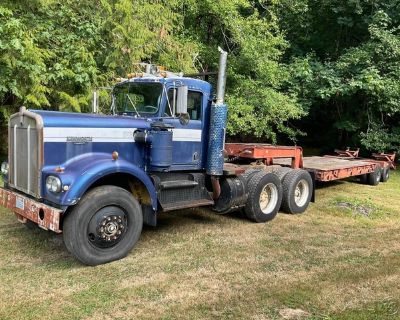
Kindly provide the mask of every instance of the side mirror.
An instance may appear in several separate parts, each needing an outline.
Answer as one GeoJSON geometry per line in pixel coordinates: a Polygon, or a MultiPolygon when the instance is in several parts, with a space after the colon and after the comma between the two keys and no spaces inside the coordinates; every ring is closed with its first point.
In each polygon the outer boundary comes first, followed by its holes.
{"type": "Polygon", "coordinates": [[[176,113],[180,115],[181,114],[187,114],[188,104],[188,86],[182,86],[177,88],[177,106],[176,113]]]}

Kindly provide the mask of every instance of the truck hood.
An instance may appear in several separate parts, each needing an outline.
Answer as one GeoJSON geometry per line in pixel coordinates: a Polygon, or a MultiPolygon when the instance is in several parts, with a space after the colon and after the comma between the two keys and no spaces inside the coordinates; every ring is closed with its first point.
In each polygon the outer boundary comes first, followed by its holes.
{"type": "Polygon", "coordinates": [[[44,128],[120,128],[130,128],[149,129],[152,121],[151,119],[141,118],[137,118],[126,116],[110,116],[93,114],[73,113],[51,111],[35,110],[30,110],[30,111],[40,115],[43,120],[44,128]]]}

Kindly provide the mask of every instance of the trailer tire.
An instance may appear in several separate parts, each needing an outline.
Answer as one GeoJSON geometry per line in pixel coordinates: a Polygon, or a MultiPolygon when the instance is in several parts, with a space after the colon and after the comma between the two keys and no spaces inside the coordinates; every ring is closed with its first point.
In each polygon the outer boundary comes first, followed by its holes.
{"type": "Polygon", "coordinates": [[[313,184],[311,176],[307,171],[300,169],[295,169],[287,173],[282,182],[283,191],[282,210],[287,213],[294,214],[299,214],[305,212],[308,207],[312,197],[313,191],[313,184]]]}
{"type": "Polygon", "coordinates": [[[292,169],[288,167],[281,167],[277,169],[272,172],[275,173],[281,181],[283,180],[287,173],[289,173],[292,169]]]}
{"type": "Polygon", "coordinates": [[[244,210],[247,217],[254,222],[260,223],[269,221],[275,218],[281,205],[282,197],[282,186],[280,180],[274,173],[262,171],[252,176],[251,180],[249,180],[247,185],[248,197],[244,210]]]}
{"type": "Polygon", "coordinates": [[[359,176],[360,182],[360,183],[365,184],[367,184],[368,179],[367,174],[363,174],[359,176]]]}
{"type": "Polygon", "coordinates": [[[381,166],[379,165],[377,165],[374,171],[368,174],[367,177],[367,183],[372,186],[376,186],[380,183],[381,177],[381,166]]]}
{"type": "Polygon", "coordinates": [[[106,263],[123,258],[130,252],[138,240],[142,230],[143,222],[143,218],[141,206],[135,198],[127,190],[114,186],[100,186],[88,192],[82,199],[65,218],[63,228],[63,236],[64,242],[69,252],[84,264],[93,266],[106,263]]]}
{"type": "Polygon", "coordinates": [[[381,178],[381,182],[387,182],[389,180],[390,176],[390,168],[388,167],[382,169],[381,178]]]}

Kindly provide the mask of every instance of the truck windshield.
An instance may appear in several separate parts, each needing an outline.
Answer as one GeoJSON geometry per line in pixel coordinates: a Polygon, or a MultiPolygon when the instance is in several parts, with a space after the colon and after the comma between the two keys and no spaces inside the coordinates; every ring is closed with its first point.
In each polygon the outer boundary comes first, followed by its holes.
{"type": "Polygon", "coordinates": [[[114,94],[115,112],[119,114],[139,115],[154,114],[158,112],[162,96],[162,85],[158,83],[131,82],[116,86],[114,89],[114,94]]]}

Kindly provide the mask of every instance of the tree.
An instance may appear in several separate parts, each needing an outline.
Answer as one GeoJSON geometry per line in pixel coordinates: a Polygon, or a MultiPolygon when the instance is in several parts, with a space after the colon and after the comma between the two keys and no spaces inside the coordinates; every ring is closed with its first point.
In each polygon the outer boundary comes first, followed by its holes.
{"type": "Polygon", "coordinates": [[[282,27],[287,28],[288,36],[291,41],[291,56],[286,58],[290,61],[291,74],[287,89],[296,91],[304,108],[309,108],[309,116],[300,124],[300,128],[308,128],[309,142],[320,143],[320,147],[326,145],[331,149],[336,146],[357,145],[361,143],[369,151],[387,151],[400,148],[399,123],[400,114],[399,93],[399,71],[400,56],[399,17],[398,10],[392,10],[400,5],[397,0],[389,3],[383,2],[354,0],[349,2],[335,1],[301,1],[299,5],[292,7],[289,1],[284,2],[287,7],[281,7],[282,19],[282,27]]]}

